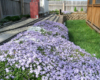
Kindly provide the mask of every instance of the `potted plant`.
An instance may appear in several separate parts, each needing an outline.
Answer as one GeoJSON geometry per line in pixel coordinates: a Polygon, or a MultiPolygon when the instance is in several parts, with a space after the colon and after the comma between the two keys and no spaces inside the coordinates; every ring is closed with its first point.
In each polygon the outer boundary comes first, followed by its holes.
{"type": "Polygon", "coordinates": [[[74,13],[77,13],[77,10],[75,6],[74,11],[74,13]]]}
{"type": "Polygon", "coordinates": [[[81,13],[85,13],[83,10],[83,8],[81,8],[81,13]]]}

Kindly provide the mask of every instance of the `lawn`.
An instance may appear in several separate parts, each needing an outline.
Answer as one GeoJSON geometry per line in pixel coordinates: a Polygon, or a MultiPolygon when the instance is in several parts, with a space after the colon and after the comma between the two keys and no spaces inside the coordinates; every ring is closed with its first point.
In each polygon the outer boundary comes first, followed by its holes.
{"type": "Polygon", "coordinates": [[[92,56],[95,52],[97,58],[100,58],[100,34],[99,34],[95,31],[92,29],[87,25],[85,20],[68,20],[67,22],[66,20],[66,25],[69,31],[69,40],[73,42],[77,45],[84,49],[88,52],[92,54],[92,56]]]}

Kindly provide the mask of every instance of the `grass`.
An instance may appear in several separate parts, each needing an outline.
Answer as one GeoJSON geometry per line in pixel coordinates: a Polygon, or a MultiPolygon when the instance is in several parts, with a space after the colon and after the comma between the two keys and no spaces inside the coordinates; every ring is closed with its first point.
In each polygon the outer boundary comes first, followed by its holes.
{"type": "Polygon", "coordinates": [[[100,34],[95,31],[92,29],[87,25],[85,20],[68,20],[67,22],[66,20],[66,25],[69,31],[69,40],[73,42],[77,45],[81,47],[81,48],[86,50],[88,52],[93,55],[95,53],[97,58],[100,58],[100,34]]]}

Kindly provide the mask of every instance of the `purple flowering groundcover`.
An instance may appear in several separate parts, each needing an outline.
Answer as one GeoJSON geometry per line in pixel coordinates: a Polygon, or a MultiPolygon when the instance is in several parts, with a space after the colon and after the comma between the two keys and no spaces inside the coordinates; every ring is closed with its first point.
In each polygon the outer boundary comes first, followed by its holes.
{"type": "MultiPolygon", "coordinates": [[[[1,64],[6,63],[4,64],[4,68],[0,69],[0,79],[12,79],[12,78],[16,80],[22,78],[23,80],[27,79],[31,79],[32,77],[36,80],[36,79],[40,80],[100,80],[100,60],[92,56],[84,50],[77,46],[72,42],[69,41],[68,35],[68,31],[67,27],[62,24],[56,22],[48,21],[40,21],[33,25],[33,27],[29,28],[27,31],[20,33],[14,38],[9,42],[4,44],[5,45],[0,46],[0,64],[3,63],[1,64]],[[39,78],[40,76],[40,79],[39,78]]],[[[0,66],[1,68],[1,65],[0,66]]]]}
{"type": "Polygon", "coordinates": [[[73,12],[67,11],[62,11],[63,14],[71,14],[73,12]]]}

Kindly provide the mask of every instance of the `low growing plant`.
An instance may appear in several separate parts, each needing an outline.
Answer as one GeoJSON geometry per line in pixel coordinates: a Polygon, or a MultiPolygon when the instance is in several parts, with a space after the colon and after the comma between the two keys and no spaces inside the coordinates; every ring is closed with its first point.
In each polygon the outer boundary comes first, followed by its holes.
{"type": "Polygon", "coordinates": [[[22,19],[18,16],[8,16],[3,19],[5,19],[9,21],[16,21],[22,19]]]}
{"type": "Polygon", "coordinates": [[[77,10],[75,6],[74,11],[75,13],[77,10]]]}
{"type": "Polygon", "coordinates": [[[12,16],[11,19],[12,21],[16,21],[22,19],[18,16],[12,16]]]}
{"type": "Polygon", "coordinates": [[[83,11],[83,8],[81,8],[81,11],[83,11]]]}
{"type": "Polygon", "coordinates": [[[3,19],[6,19],[10,21],[12,20],[12,16],[8,16],[3,19]]]}
{"type": "Polygon", "coordinates": [[[20,15],[20,18],[24,17],[29,18],[31,16],[28,14],[26,15],[20,15]]]}

